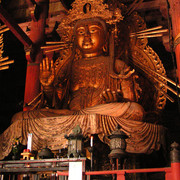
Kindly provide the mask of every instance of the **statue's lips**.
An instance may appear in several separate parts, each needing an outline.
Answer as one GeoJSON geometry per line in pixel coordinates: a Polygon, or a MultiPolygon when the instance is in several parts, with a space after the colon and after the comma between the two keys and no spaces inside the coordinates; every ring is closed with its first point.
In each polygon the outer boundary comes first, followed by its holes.
{"type": "Polygon", "coordinates": [[[93,47],[93,43],[91,41],[89,42],[83,42],[82,47],[85,49],[89,49],[93,47]]]}
{"type": "Polygon", "coordinates": [[[87,43],[83,44],[82,48],[83,46],[83,49],[89,49],[93,47],[93,44],[91,43],[87,43]]]}

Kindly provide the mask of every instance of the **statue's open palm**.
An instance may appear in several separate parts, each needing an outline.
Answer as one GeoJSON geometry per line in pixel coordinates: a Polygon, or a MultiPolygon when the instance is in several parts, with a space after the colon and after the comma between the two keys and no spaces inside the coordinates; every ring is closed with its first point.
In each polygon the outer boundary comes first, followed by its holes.
{"type": "Polygon", "coordinates": [[[42,85],[42,86],[46,87],[44,86],[51,86],[53,84],[55,76],[55,73],[53,60],[52,59],[50,63],[49,64],[48,58],[44,58],[46,59],[43,59],[42,63],[40,63],[40,81],[42,85]]]}

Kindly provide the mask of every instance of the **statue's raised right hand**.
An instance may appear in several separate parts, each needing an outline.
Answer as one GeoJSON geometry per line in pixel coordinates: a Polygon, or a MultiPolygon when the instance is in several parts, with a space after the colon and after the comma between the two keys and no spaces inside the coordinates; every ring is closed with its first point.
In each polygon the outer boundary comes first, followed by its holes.
{"type": "Polygon", "coordinates": [[[51,86],[53,84],[55,76],[55,70],[53,60],[51,60],[50,64],[49,61],[47,57],[44,59],[43,60],[41,64],[40,62],[40,81],[43,87],[44,85],[44,87],[51,86]]]}

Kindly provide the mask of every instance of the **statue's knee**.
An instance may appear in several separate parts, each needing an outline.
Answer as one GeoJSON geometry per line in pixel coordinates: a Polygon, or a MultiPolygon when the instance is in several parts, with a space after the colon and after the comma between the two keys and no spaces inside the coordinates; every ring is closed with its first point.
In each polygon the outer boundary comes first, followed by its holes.
{"type": "Polygon", "coordinates": [[[144,108],[139,104],[134,102],[132,103],[134,107],[135,107],[137,111],[143,113],[144,115],[144,108]]]}
{"type": "Polygon", "coordinates": [[[145,113],[144,109],[143,108],[140,104],[133,102],[132,101],[131,106],[133,113],[134,120],[142,121],[144,117],[145,113]]]}
{"type": "Polygon", "coordinates": [[[23,116],[22,115],[23,112],[19,112],[15,114],[14,114],[11,120],[11,123],[13,123],[17,121],[22,119],[23,116]]]}

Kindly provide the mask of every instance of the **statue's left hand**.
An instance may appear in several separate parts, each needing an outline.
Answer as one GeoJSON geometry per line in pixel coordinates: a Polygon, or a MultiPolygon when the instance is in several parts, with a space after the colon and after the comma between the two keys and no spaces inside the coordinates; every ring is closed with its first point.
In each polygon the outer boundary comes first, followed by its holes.
{"type": "Polygon", "coordinates": [[[106,103],[115,102],[121,101],[119,100],[122,98],[120,90],[117,90],[117,92],[113,91],[112,91],[109,89],[105,90],[107,91],[103,91],[103,94],[102,92],[101,96],[106,103]]]}
{"type": "Polygon", "coordinates": [[[53,60],[52,59],[49,65],[49,61],[48,58],[44,58],[46,59],[43,59],[42,63],[40,63],[40,81],[42,85],[42,86],[47,87],[52,85],[54,81],[55,76],[55,72],[53,60]]]}

